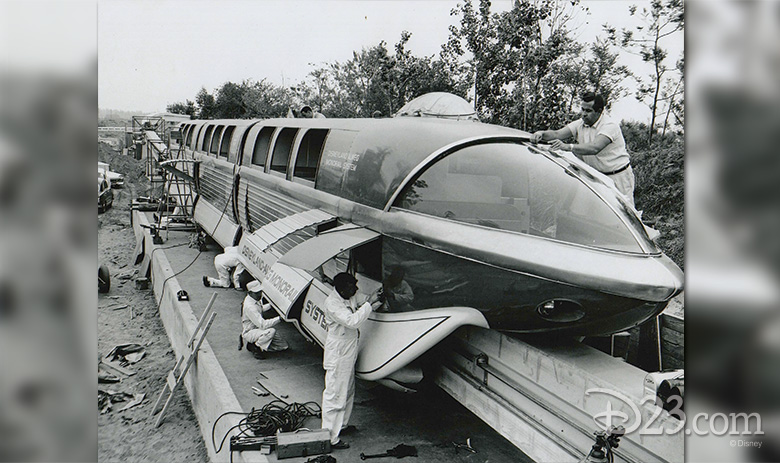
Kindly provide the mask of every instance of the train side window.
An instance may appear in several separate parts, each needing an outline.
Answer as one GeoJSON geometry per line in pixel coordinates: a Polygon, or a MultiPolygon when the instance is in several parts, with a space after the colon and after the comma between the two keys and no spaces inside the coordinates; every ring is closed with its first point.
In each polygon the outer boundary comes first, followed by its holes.
{"type": "Polygon", "coordinates": [[[219,151],[219,156],[227,159],[229,151],[233,134],[236,127],[234,126],[228,126],[224,132],[220,146],[219,151]]]}
{"type": "Polygon", "coordinates": [[[252,164],[257,166],[264,167],[266,163],[272,136],[276,128],[274,127],[263,127],[257,136],[254,147],[252,157],[252,164]]]}
{"type": "Polygon", "coordinates": [[[221,126],[217,126],[216,130],[214,131],[210,145],[209,153],[216,156],[219,149],[219,145],[224,126],[219,125],[221,126]]]}
{"type": "Polygon", "coordinates": [[[293,143],[298,130],[297,128],[284,128],[281,131],[275,142],[273,149],[273,153],[270,166],[271,170],[285,174],[287,170],[293,143]]]}
{"type": "Polygon", "coordinates": [[[197,141],[201,131],[202,131],[203,127],[203,125],[201,125],[196,128],[194,125],[193,128],[192,133],[189,142],[190,149],[191,148],[194,152],[197,148],[197,141]]]}
{"type": "Polygon", "coordinates": [[[212,132],[214,128],[213,126],[208,126],[205,133],[201,147],[202,152],[203,151],[208,151],[208,149],[212,132]]]}
{"type": "Polygon", "coordinates": [[[293,172],[293,176],[299,178],[307,180],[314,181],[316,177],[317,168],[321,157],[323,148],[328,131],[324,129],[311,129],[306,132],[300,144],[297,155],[293,172]]]}

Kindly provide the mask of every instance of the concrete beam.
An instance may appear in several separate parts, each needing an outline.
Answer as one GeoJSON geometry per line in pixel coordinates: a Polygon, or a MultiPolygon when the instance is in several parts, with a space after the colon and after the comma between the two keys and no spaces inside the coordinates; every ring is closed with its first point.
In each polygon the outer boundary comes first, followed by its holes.
{"type": "MultiPolygon", "coordinates": [[[[228,440],[218,455],[211,442],[212,426],[219,416],[228,411],[243,411],[216,357],[210,347],[208,341],[204,341],[195,361],[184,379],[184,384],[193,407],[206,447],[211,462],[230,462],[229,444],[228,440]]],[[[198,320],[206,306],[197,308],[197,316],[188,301],[178,301],[176,294],[182,289],[168,260],[163,251],[153,252],[161,246],[154,245],[148,228],[149,220],[144,212],[132,211],[135,235],[145,234],[145,254],[151,257],[151,271],[154,296],[159,306],[159,313],[170,342],[176,356],[188,356],[190,352],[187,343],[198,324],[198,320]]],[[[233,457],[234,462],[268,463],[268,458],[256,451],[237,452],[233,457]]],[[[220,440],[230,428],[238,424],[240,417],[236,415],[228,415],[221,419],[213,433],[220,440]]],[[[160,425],[165,427],[165,418],[160,425]]],[[[234,429],[230,435],[238,433],[234,429]]]]}
{"type": "Polygon", "coordinates": [[[439,372],[436,381],[442,388],[536,461],[579,461],[594,443],[593,432],[602,427],[593,419],[609,409],[624,413],[627,419],[612,417],[613,425],[636,426],[635,430],[624,437],[615,453],[615,461],[630,462],[682,462],[684,458],[684,433],[680,422],[643,397],[645,372],[583,344],[565,340],[548,345],[533,345],[494,331],[473,327],[464,327],[452,335],[452,352],[445,360],[446,367],[439,372]]]}

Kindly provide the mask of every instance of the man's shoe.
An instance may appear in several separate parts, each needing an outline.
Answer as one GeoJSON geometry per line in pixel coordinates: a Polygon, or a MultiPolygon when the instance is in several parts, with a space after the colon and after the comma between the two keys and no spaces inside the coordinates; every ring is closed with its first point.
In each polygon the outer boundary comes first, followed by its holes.
{"type": "Polygon", "coordinates": [[[339,434],[342,435],[346,435],[351,434],[357,431],[357,427],[353,425],[349,425],[343,428],[342,428],[339,434]]]}
{"type": "Polygon", "coordinates": [[[208,277],[204,275],[202,279],[203,285],[206,287],[210,287],[210,283],[208,277]]]}
{"type": "Polygon", "coordinates": [[[340,440],[340,441],[334,444],[331,444],[331,449],[341,450],[343,449],[347,449],[350,447],[348,443],[345,442],[340,440]]]}
{"type": "Polygon", "coordinates": [[[260,359],[265,359],[266,357],[264,352],[258,347],[253,343],[249,342],[246,345],[247,350],[253,354],[255,358],[260,359]]]}

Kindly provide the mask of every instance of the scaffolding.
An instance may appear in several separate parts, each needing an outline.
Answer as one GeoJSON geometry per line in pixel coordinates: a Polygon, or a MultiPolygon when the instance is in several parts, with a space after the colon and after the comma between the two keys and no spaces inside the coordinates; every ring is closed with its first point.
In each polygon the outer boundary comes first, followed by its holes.
{"type": "Polygon", "coordinates": [[[155,243],[163,243],[163,238],[159,232],[164,231],[166,240],[168,231],[196,231],[197,227],[193,219],[194,203],[197,192],[198,162],[187,158],[183,147],[176,138],[178,131],[167,131],[164,118],[155,116],[133,116],[133,138],[141,141],[136,145],[141,147],[141,158],[144,162],[145,174],[150,182],[150,192],[148,197],[140,197],[134,202],[133,207],[140,210],[155,211],[154,220],[150,227],[155,243]]]}

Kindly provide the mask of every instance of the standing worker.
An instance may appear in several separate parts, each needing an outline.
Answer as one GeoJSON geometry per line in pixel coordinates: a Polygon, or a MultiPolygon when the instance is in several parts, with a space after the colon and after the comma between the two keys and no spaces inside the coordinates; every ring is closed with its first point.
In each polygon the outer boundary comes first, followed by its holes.
{"type": "Polygon", "coordinates": [[[355,380],[355,365],[358,351],[359,327],[368,319],[369,315],[381,305],[379,291],[375,292],[362,305],[357,302],[357,279],[349,273],[341,272],[333,278],[335,288],[327,298],[324,304],[325,319],[328,331],[324,349],[323,364],[325,371],[325,387],[322,400],[322,428],[330,430],[332,449],[346,449],[350,446],[339,438],[339,434],[347,425],[353,408],[355,380]]]}
{"type": "Polygon", "coordinates": [[[569,151],[589,165],[613,180],[618,190],[625,197],[632,207],[635,207],[633,197],[635,181],[624,139],[619,125],[603,113],[605,102],[603,97],[592,92],[587,92],[581,96],[582,117],[557,130],[538,131],[533,134],[531,140],[535,142],[552,140],[552,149],[569,151]],[[560,141],[573,136],[578,140],[576,144],[567,144],[560,141]]]}

